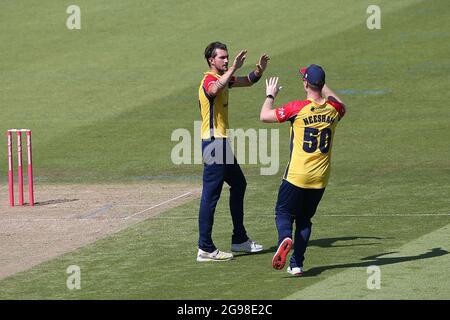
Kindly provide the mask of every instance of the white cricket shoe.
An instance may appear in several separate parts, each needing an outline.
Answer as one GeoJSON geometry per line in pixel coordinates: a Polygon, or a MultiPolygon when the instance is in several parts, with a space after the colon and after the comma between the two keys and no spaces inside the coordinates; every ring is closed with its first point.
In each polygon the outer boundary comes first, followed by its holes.
{"type": "Polygon", "coordinates": [[[199,249],[198,252],[197,257],[197,261],[199,262],[214,261],[227,261],[233,259],[233,254],[221,251],[217,249],[214,252],[210,253],[199,249]]]}
{"type": "Polygon", "coordinates": [[[247,241],[239,244],[232,244],[231,247],[231,251],[238,252],[243,252],[252,253],[259,252],[263,250],[263,246],[255,243],[255,241],[248,239],[247,241]]]}
{"type": "Polygon", "coordinates": [[[292,268],[289,266],[288,265],[287,272],[295,276],[302,276],[303,272],[303,268],[301,267],[294,267],[292,268]]]}

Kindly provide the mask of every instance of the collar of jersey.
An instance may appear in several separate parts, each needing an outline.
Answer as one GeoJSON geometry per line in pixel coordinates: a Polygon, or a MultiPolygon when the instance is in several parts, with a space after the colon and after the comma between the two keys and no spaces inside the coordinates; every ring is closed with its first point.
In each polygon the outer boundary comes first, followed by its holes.
{"type": "Polygon", "coordinates": [[[324,100],[326,101],[322,104],[320,104],[313,99],[311,98],[307,98],[307,100],[319,107],[325,107],[327,103],[327,100],[324,100]]]}
{"type": "Polygon", "coordinates": [[[204,73],[206,76],[207,74],[215,76],[216,78],[220,78],[220,75],[209,71],[204,73]]]}

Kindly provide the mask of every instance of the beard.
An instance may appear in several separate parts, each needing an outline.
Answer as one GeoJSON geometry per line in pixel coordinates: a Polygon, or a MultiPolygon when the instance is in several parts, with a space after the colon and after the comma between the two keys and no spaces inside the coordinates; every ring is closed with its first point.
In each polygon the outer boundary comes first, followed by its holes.
{"type": "Polygon", "coordinates": [[[226,72],[227,70],[228,72],[228,64],[224,64],[222,67],[218,68],[219,73],[222,74],[226,72]]]}

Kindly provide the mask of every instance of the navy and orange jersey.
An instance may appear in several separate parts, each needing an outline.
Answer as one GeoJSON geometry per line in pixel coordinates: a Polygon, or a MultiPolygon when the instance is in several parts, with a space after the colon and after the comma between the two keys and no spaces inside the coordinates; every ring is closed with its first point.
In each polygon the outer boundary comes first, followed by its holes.
{"type": "Polygon", "coordinates": [[[338,121],[345,115],[345,105],[336,101],[327,101],[321,105],[310,99],[307,100],[290,102],[283,106],[275,109],[276,115],[278,122],[283,122],[288,120],[291,122],[290,137],[290,159],[286,168],[283,178],[294,185],[302,188],[313,189],[318,189],[325,188],[328,182],[330,172],[331,150],[332,152],[333,139],[338,121]]]}
{"type": "Polygon", "coordinates": [[[227,129],[229,129],[228,116],[228,89],[231,88],[236,78],[232,77],[229,82],[228,87],[223,88],[215,97],[210,97],[208,94],[208,90],[211,85],[220,78],[220,75],[210,72],[206,72],[199,86],[199,105],[202,119],[201,134],[201,139],[210,139],[211,137],[220,138],[227,138],[227,129]]]}

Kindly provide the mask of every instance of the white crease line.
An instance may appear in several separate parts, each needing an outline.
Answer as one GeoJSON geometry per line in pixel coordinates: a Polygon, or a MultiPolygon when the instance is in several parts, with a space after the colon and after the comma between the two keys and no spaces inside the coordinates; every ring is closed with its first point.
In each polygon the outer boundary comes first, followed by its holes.
{"type": "MultiPolygon", "coordinates": [[[[8,218],[0,219],[0,223],[15,222],[25,222],[23,223],[32,222],[46,222],[51,221],[55,222],[62,221],[70,221],[86,223],[92,223],[92,220],[94,220],[102,222],[106,222],[118,220],[123,220],[126,218],[122,217],[113,217],[103,218],[93,217],[90,219],[85,218],[81,218],[77,216],[73,216],[75,217],[70,217],[48,218],[14,218],[6,219],[8,218]]],[[[0,230],[1,232],[1,227],[0,230]]]]}
{"type": "MultiPolygon", "coordinates": [[[[20,218],[6,218],[0,219],[0,222],[11,222],[15,221],[24,222],[28,222],[51,221],[60,221],[64,220],[75,221],[85,221],[88,219],[82,219],[79,217],[74,217],[70,217],[48,218],[24,218],[26,219],[20,218]]],[[[127,220],[132,217],[168,203],[190,194],[192,194],[192,192],[188,192],[181,195],[163,202],[136,213],[130,216],[124,217],[110,217],[106,219],[105,220],[105,221],[110,220],[127,220]]],[[[186,219],[186,217],[183,218],[186,219]]]]}
{"type": "Polygon", "coordinates": [[[155,208],[173,201],[185,196],[186,196],[192,193],[193,192],[188,192],[181,195],[163,202],[159,204],[155,205],[144,210],[138,212],[132,215],[125,218],[125,220],[129,220],[128,219],[140,214],[141,214],[147,211],[155,208]]]}
{"type": "MultiPolygon", "coordinates": [[[[0,219],[0,222],[4,223],[7,222],[35,222],[52,221],[56,222],[61,221],[74,221],[89,222],[89,223],[93,222],[87,219],[83,219],[78,217],[66,218],[61,218],[63,217],[59,218],[28,218],[30,219],[24,218],[22,219],[18,218],[4,219],[0,219]]],[[[112,218],[115,219],[120,219],[118,218],[112,218]]]]}

